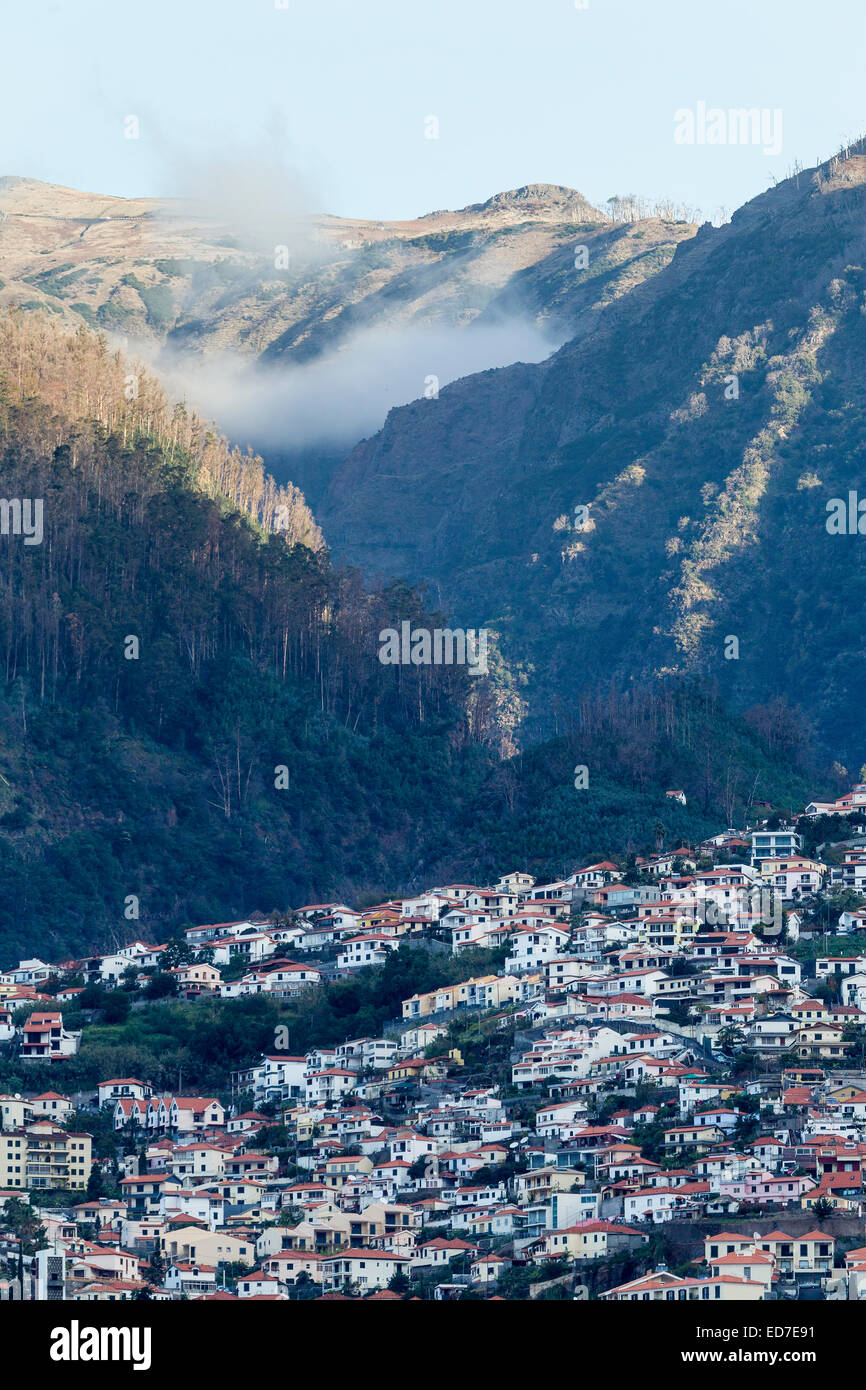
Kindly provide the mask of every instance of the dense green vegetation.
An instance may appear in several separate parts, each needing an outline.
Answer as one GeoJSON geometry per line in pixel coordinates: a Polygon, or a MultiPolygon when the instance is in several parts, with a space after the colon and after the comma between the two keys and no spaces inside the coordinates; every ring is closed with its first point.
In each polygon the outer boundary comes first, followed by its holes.
{"type": "MultiPolygon", "coordinates": [[[[198,461],[188,448],[155,436],[124,411],[124,368],[110,376],[108,356],[79,334],[54,369],[81,372],[74,389],[108,393],[116,410],[108,425],[54,411],[38,391],[36,341],[10,332],[7,369],[0,359],[0,439],[5,487],[11,495],[44,499],[44,543],[31,546],[7,536],[0,592],[3,733],[0,742],[0,955],[4,959],[25,942],[52,957],[98,944],[119,931],[159,935],[182,920],[235,917],[265,903],[270,911],[317,893],[386,885],[417,859],[422,840],[441,833],[459,777],[470,787],[485,759],[460,730],[468,678],[456,668],[384,668],[376,659],[378,631],[395,617],[420,617],[419,597],[405,587],[367,593],[358,577],[332,570],[326,552],[261,531],[250,516],[201,490],[198,461]],[[22,390],[11,369],[15,352],[24,356],[35,385],[22,390]]],[[[236,484],[241,499],[261,482],[256,470],[238,466],[236,484]]],[[[289,523],[316,540],[296,499],[288,495],[289,523]]],[[[149,405],[142,394],[133,402],[140,415],[149,405]]]]}
{"type": "MultiPolygon", "coordinates": [[[[181,1073],[184,1087],[225,1096],[229,1072],[251,1064],[263,1052],[275,1052],[277,1027],[288,1028],[288,1053],[298,1055],[315,1046],[330,1046],[350,1036],[380,1036],[383,1023],[399,1018],[402,998],[500,968],[504,953],[476,949],[457,956],[403,946],[381,967],[360,969],[350,978],[302,991],[292,1002],[282,1004],[262,994],[231,1000],[172,1001],[137,1005],[123,1022],[105,1022],[104,1011],[82,1013],[78,1007],[62,1006],[65,1027],[84,1030],[80,1053],[66,1061],[25,1067],[27,1088],[50,1087],[68,1093],[93,1087],[108,1076],[139,1076],[164,1089],[178,1087],[181,1073]]],[[[20,1090],[25,1083],[20,1062],[12,1052],[0,1060],[0,1090],[20,1090]]]]}
{"type": "Polygon", "coordinates": [[[145,306],[148,323],[158,332],[165,331],[173,322],[175,315],[173,297],[169,285],[157,284],[150,287],[138,289],[138,293],[145,306]]]}
{"type": "Polygon", "coordinates": [[[812,794],[814,771],[809,771],[809,749],[795,718],[783,707],[750,724],[729,714],[712,690],[698,683],[638,690],[622,698],[610,692],[580,701],[579,726],[566,736],[531,749],[518,758],[500,764],[488,778],[464,819],[465,863],[489,877],[511,862],[543,877],[559,877],[580,862],[627,855],[697,841],[727,825],[757,816],[756,803],[788,813],[802,807],[812,794]],[[664,794],[669,788],[686,790],[686,807],[664,794]],[[576,789],[574,771],[586,767],[588,786],[576,789]]]}

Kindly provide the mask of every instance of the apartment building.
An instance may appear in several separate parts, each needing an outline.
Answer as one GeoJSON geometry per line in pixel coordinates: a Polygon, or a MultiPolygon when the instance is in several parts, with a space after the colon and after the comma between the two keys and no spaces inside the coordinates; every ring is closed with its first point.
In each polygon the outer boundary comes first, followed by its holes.
{"type": "Polygon", "coordinates": [[[0,1189],[67,1189],[82,1190],[86,1188],[92,1165],[92,1144],[90,1134],[68,1132],[48,1121],[39,1121],[16,1130],[0,1132],[0,1189]]]}

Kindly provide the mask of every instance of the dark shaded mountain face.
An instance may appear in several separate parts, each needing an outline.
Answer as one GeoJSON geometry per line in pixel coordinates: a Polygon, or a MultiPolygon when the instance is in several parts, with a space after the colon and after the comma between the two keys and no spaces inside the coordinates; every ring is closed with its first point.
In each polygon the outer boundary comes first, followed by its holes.
{"type": "MultiPolygon", "coordinates": [[[[707,675],[740,708],[785,695],[810,715],[826,748],[857,771],[864,758],[860,693],[866,671],[861,613],[866,581],[866,535],[830,533],[828,503],[856,491],[866,499],[863,428],[866,408],[866,160],[860,145],[841,158],[789,180],[744,206],[724,228],[703,227],[658,274],[582,316],[578,334],[547,362],[487,372],[457,381],[438,396],[392,411],[381,433],[359,445],[335,472],[317,516],[337,553],[374,572],[427,580],[435,600],[453,608],[457,621],[497,629],[506,662],[529,670],[524,738],[549,731],[552,709],[586,686],[606,680],[621,684],[666,671],[707,675]]],[[[637,240],[645,223],[628,228],[637,240]]]]}

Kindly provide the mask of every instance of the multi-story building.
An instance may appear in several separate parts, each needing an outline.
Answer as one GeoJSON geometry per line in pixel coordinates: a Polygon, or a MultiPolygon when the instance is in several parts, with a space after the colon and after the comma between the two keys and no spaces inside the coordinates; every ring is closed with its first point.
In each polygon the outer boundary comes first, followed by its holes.
{"type": "Polygon", "coordinates": [[[0,1189],[86,1189],[92,1165],[92,1143],[90,1134],[68,1132],[47,1121],[40,1121],[16,1130],[0,1132],[0,1189]]]}
{"type": "Polygon", "coordinates": [[[24,1025],[19,1056],[21,1060],[50,1061],[57,1060],[74,1055],[77,1051],[81,1036],[80,1032],[67,1032],[63,1027],[61,1012],[33,1012],[24,1025]]]}
{"type": "Polygon", "coordinates": [[[774,830],[760,829],[751,833],[751,858],[753,866],[767,860],[789,860],[800,856],[802,845],[802,837],[790,828],[786,827],[774,830]]]}

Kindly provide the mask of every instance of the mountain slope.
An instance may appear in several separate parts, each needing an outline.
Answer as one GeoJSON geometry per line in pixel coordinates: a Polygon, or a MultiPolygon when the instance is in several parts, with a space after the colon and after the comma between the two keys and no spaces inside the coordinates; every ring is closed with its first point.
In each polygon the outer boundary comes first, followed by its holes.
{"type": "Polygon", "coordinates": [[[487,624],[499,630],[506,661],[530,666],[528,735],[550,731],[552,703],[595,681],[648,679],[663,671],[709,674],[741,708],[785,694],[818,722],[824,746],[856,769],[864,759],[859,692],[866,670],[858,613],[866,584],[866,560],[858,537],[827,534],[827,502],[862,484],[862,423],[866,400],[866,278],[866,153],[858,146],[815,170],[799,174],[743,207],[724,228],[707,227],[679,246],[670,266],[583,320],[582,331],[544,364],[517,366],[462,379],[439,395],[391,412],[382,432],[358,446],[336,472],[317,512],[335,550],[372,571],[420,578],[467,626],[487,624]]]}
{"type": "Polygon", "coordinates": [[[757,794],[790,810],[816,791],[807,742],[790,719],[762,728],[730,719],[712,692],[686,688],[585,701],[568,735],[522,759],[498,760],[501,690],[455,666],[384,667],[377,658],[378,633],[403,618],[428,627],[441,622],[405,584],[365,587],[358,575],[333,567],[301,497],[276,491],[257,460],[240,457],[183,411],[168,409],[146,374],[129,396],[130,366],[86,330],[70,335],[36,315],[0,315],[0,460],[6,496],[0,517],[15,518],[14,500],[43,503],[38,543],[0,521],[0,970],[23,954],[56,959],[137,939],[158,940],[189,921],[221,921],[344,896],[357,902],[456,878],[488,878],[516,866],[549,876],[584,855],[653,848],[659,818],[672,840],[699,836],[742,813],[757,794]],[[591,766],[589,791],[576,791],[571,770],[578,761],[591,766]],[[670,784],[686,788],[689,808],[674,807],[664,794],[670,784]],[[277,504],[287,510],[282,535],[272,530],[277,504]]]}
{"type": "Polygon", "coordinates": [[[184,201],[106,197],[14,177],[0,178],[0,306],[40,307],[62,319],[199,352],[230,349],[269,361],[300,364],[338,347],[360,329],[442,324],[462,328],[497,322],[514,314],[532,317],[558,343],[574,329],[588,294],[611,299],[663,265],[694,228],[685,223],[659,223],[634,240],[627,223],[614,223],[573,189],[534,184],[455,212],[439,211],[411,221],[389,223],[299,214],[283,223],[238,231],[231,214],[184,201]],[[592,248],[593,274],[575,290],[574,246],[586,243],[592,248]]]}
{"type": "Polygon", "coordinates": [[[256,519],[280,495],[253,460],[238,460],[206,433],[199,453],[174,437],[190,423],[183,411],[162,422],[151,388],[127,398],[128,367],[88,333],[64,336],[37,317],[0,318],[0,453],[5,493],[0,540],[0,952],[6,958],[18,946],[54,957],[133,935],[151,936],[190,918],[225,920],[264,904],[269,910],[315,896],[316,888],[347,892],[406,872],[442,825],[458,774],[468,789],[487,758],[461,732],[467,676],[454,668],[388,671],[376,659],[375,635],[394,611],[417,622],[425,614],[411,591],[381,595],[331,567],[300,499],[289,494],[282,534],[264,531],[256,519]],[[14,499],[42,518],[35,544],[15,523],[14,499]],[[232,501],[213,482],[223,477],[234,487],[232,501]],[[426,812],[416,816],[423,786],[426,812]]]}

